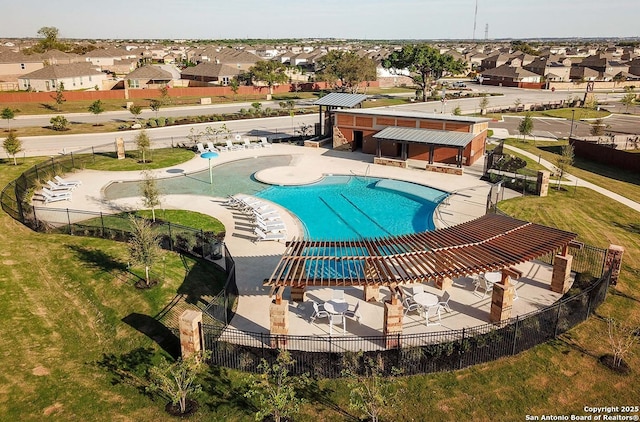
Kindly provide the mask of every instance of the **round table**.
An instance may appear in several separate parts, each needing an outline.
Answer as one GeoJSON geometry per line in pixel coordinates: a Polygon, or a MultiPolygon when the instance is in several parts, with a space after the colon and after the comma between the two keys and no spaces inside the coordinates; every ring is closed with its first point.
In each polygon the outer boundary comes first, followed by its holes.
{"type": "Polygon", "coordinates": [[[424,308],[426,308],[437,305],[439,301],[437,296],[434,294],[423,292],[417,294],[413,296],[413,300],[417,303],[424,308]]]}
{"type": "Polygon", "coordinates": [[[218,153],[213,151],[208,151],[210,152],[205,152],[200,154],[200,157],[209,160],[209,166],[210,184],[212,184],[212,172],[211,159],[216,158],[218,158],[218,153]]]}
{"type": "Polygon", "coordinates": [[[333,299],[324,303],[324,309],[328,312],[332,314],[344,314],[347,310],[349,305],[346,301],[337,299],[333,299]]]}
{"type": "Polygon", "coordinates": [[[501,281],[502,277],[502,273],[500,272],[485,272],[484,275],[485,280],[493,284],[498,283],[501,281]]]}

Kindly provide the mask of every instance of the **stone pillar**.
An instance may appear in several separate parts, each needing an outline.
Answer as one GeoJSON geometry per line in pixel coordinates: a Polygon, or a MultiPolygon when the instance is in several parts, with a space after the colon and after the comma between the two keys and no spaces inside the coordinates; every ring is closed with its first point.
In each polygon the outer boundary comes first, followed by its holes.
{"type": "Polygon", "coordinates": [[[546,197],[548,194],[549,183],[550,177],[550,171],[538,171],[537,176],[537,183],[536,188],[538,196],[542,197],[546,197]]]}
{"type": "Polygon", "coordinates": [[[403,305],[393,293],[390,301],[385,301],[384,306],[384,310],[383,333],[386,338],[386,348],[393,348],[402,347],[398,340],[398,336],[402,334],[403,328],[403,320],[404,312],[403,305]]]}
{"type": "Polygon", "coordinates": [[[570,278],[573,256],[568,254],[566,255],[556,255],[554,259],[552,278],[551,285],[551,290],[554,292],[564,294],[570,289],[570,278]]]}
{"type": "Polygon", "coordinates": [[[365,302],[377,302],[379,299],[379,295],[380,285],[376,284],[374,285],[370,285],[368,284],[364,286],[363,293],[363,298],[365,302]]]}
{"type": "Polygon", "coordinates": [[[270,316],[271,347],[276,348],[286,348],[289,323],[288,301],[282,299],[276,295],[276,299],[272,303],[269,310],[270,316]]]}
{"type": "Polygon", "coordinates": [[[621,267],[621,262],[624,251],[624,247],[617,245],[610,244],[606,255],[605,262],[605,271],[611,270],[610,285],[616,285],[618,281],[619,276],[621,267]]]}
{"type": "Polygon", "coordinates": [[[504,283],[495,283],[492,290],[492,297],[490,315],[490,321],[494,323],[499,323],[508,320],[511,316],[514,295],[511,286],[509,276],[504,281],[504,283]]]}
{"type": "Polygon", "coordinates": [[[445,291],[452,287],[453,285],[453,281],[452,279],[448,277],[444,277],[443,279],[437,279],[435,283],[435,286],[440,289],[440,290],[445,291]]]}
{"type": "Polygon", "coordinates": [[[202,336],[201,332],[202,316],[202,312],[191,310],[185,310],[181,315],[179,319],[179,328],[181,351],[182,358],[186,358],[192,354],[202,350],[202,336]]]}
{"type": "Polygon", "coordinates": [[[306,285],[302,285],[298,286],[292,286],[291,289],[291,300],[297,302],[305,302],[306,300],[306,285]]]}

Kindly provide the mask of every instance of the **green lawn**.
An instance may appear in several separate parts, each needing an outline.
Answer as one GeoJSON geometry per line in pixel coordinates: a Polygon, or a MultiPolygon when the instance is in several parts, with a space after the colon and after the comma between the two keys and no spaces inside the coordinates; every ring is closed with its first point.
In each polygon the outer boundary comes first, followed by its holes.
{"type": "MultiPolygon", "coordinates": [[[[106,240],[32,232],[2,213],[0,221],[2,299],[0,303],[0,335],[3,339],[0,381],[0,420],[40,421],[47,418],[64,421],[167,421],[163,400],[146,395],[135,382],[120,382],[104,364],[115,360],[139,368],[156,361],[163,350],[140,330],[155,329],[154,336],[163,333],[148,317],[158,314],[179,292],[193,291],[206,280],[217,278],[215,270],[196,260],[182,261],[178,256],[165,252],[165,264],[153,269],[163,281],[160,287],[147,291],[136,290],[132,285],[136,278],[127,269],[127,246],[106,240]]],[[[516,356],[454,372],[398,378],[397,385],[405,390],[396,400],[394,412],[383,420],[404,421],[448,420],[523,421],[526,414],[582,414],[584,405],[635,405],[640,394],[637,372],[640,367],[640,349],[627,360],[635,372],[630,376],[615,375],[598,362],[598,356],[608,351],[604,322],[594,316],[556,341],[536,347],[516,356]]],[[[582,188],[559,191],[552,190],[547,198],[523,197],[500,203],[500,208],[516,217],[577,232],[583,241],[605,248],[611,242],[626,247],[620,282],[597,313],[631,320],[640,316],[640,215],[591,191],[582,188]]],[[[241,373],[215,368],[203,378],[205,391],[200,397],[201,408],[191,421],[254,421],[252,406],[242,397],[246,388],[241,373]]],[[[348,404],[349,390],[344,380],[320,380],[305,394],[309,401],[296,421],[310,422],[353,420],[348,404]]],[[[38,161],[29,157],[21,166],[1,164],[0,187],[38,161]]],[[[627,189],[634,189],[628,181],[616,180],[627,189]]]]}
{"type": "Polygon", "coordinates": [[[96,153],[93,160],[85,160],[86,164],[85,169],[109,171],[123,171],[148,170],[169,167],[188,161],[195,157],[195,153],[190,150],[182,148],[162,148],[150,150],[145,154],[145,163],[142,162],[142,154],[138,151],[126,151],[125,158],[121,160],[117,159],[116,153],[96,153]]]}
{"type": "Polygon", "coordinates": [[[610,112],[603,110],[598,110],[578,108],[564,108],[560,109],[556,109],[541,111],[513,112],[497,113],[489,113],[484,117],[501,120],[503,116],[524,116],[528,114],[532,117],[546,117],[559,118],[571,120],[573,115],[574,120],[578,121],[582,119],[596,119],[605,117],[610,115],[610,112]],[[571,113],[575,109],[575,114],[571,113]]]}

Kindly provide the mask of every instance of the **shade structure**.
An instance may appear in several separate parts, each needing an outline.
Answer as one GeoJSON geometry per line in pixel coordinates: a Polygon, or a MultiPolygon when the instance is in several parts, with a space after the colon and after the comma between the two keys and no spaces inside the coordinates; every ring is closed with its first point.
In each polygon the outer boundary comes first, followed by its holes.
{"type": "Polygon", "coordinates": [[[211,152],[205,152],[201,153],[200,157],[209,160],[209,168],[210,184],[212,184],[212,168],[211,159],[216,158],[219,156],[217,152],[209,151],[211,152]]]}
{"type": "Polygon", "coordinates": [[[455,226],[434,231],[399,236],[351,241],[331,241],[295,239],[287,243],[287,248],[271,277],[263,283],[273,287],[284,286],[356,286],[377,285],[394,286],[399,284],[434,281],[497,270],[532,260],[565,247],[575,240],[577,234],[516,219],[504,215],[488,214],[477,219],[455,226]]]}

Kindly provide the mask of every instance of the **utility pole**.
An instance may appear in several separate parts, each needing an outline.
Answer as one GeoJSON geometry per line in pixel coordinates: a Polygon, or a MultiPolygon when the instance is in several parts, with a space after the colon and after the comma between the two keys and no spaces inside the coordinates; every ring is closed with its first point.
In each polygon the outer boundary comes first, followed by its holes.
{"type": "Polygon", "coordinates": [[[574,122],[575,109],[572,109],[572,114],[571,125],[569,137],[569,142],[571,138],[573,130],[574,122]]]}

